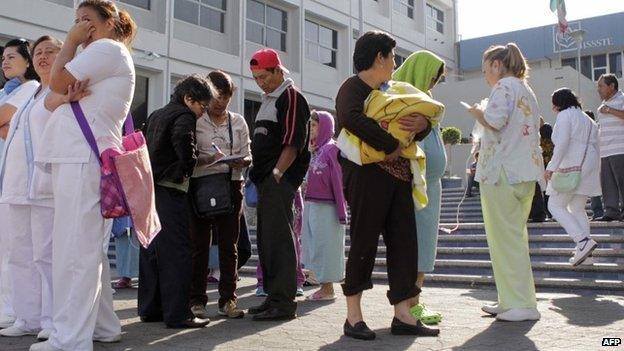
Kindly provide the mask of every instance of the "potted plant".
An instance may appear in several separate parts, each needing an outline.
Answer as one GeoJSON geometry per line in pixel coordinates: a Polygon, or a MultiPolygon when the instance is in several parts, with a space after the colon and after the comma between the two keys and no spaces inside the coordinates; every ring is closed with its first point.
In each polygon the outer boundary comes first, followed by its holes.
{"type": "Polygon", "coordinates": [[[461,178],[457,177],[453,177],[450,170],[451,169],[450,165],[452,164],[452,146],[458,144],[462,139],[462,134],[460,129],[456,127],[446,127],[441,130],[442,138],[444,144],[446,149],[447,149],[448,163],[447,169],[443,178],[442,179],[442,187],[445,188],[461,187],[461,178]]]}

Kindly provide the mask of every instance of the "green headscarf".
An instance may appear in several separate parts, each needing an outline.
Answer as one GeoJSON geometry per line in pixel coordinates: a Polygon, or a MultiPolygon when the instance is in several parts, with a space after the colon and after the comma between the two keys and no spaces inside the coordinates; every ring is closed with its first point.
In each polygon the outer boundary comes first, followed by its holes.
{"type": "Polygon", "coordinates": [[[398,81],[406,82],[412,85],[421,91],[425,92],[431,96],[429,89],[432,79],[436,78],[441,67],[444,66],[444,61],[435,54],[429,51],[424,50],[413,52],[393,74],[393,80],[398,81]]]}

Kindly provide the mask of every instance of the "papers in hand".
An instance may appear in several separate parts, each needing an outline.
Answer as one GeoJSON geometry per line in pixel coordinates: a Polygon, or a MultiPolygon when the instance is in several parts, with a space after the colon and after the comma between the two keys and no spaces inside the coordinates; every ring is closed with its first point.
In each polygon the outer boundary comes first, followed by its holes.
{"type": "Polygon", "coordinates": [[[229,163],[236,162],[236,161],[244,159],[246,157],[243,155],[233,155],[229,156],[223,157],[207,165],[207,166],[211,166],[220,163],[229,163]]]}

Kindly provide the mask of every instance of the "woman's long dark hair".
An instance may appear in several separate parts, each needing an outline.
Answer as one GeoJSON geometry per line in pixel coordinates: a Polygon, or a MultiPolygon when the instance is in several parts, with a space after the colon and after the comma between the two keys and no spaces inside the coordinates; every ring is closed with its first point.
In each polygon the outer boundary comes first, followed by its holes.
{"type": "Polygon", "coordinates": [[[576,107],[582,109],[581,103],[578,98],[571,89],[567,88],[560,88],[553,93],[552,98],[552,103],[558,111],[563,111],[567,109],[572,107],[576,107]]]}
{"type": "Polygon", "coordinates": [[[24,75],[25,79],[30,80],[39,80],[39,77],[35,71],[34,66],[30,52],[29,47],[29,43],[27,40],[19,38],[21,39],[14,39],[10,41],[5,45],[5,49],[9,47],[15,47],[18,54],[24,58],[28,62],[28,66],[24,75]]]}

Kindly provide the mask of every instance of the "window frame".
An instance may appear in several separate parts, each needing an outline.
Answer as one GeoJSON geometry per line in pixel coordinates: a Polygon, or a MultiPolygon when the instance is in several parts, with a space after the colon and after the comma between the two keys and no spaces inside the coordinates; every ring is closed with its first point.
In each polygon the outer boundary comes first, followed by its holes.
{"type": "Polygon", "coordinates": [[[338,30],[334,29],[310,19],[305,19],[304,28],[304,39],[306,47],[305,48],[305,57],[310,60],[332,68],[337,68],[338,58],[338,30]],[[321,43],[320,37],[321,27],[328,30],[332,31],[332,45],[335,45],[335,47],[328,47],[321,43]],[[306,30],[307,21],[316,26],[316,33],[319,40],[316,42],[312,40],[307,37],[307,28],[306,30]],[[321,61],[320,50],[321,48],[332,51],[332,62],[328,64],[321,61]],[[317,45],[317,57],[320,59],[318,60],[308,57],[308,45],[317,45]]]}
{"type": "Polygon", "coordinates": [[[264,9],[264,23],[259,22],[255,19],[249,18],[249,12],[247,11],[245,20],[252,22],[255,24],[263,27],[263,43],[258,43],[247,38],[247,33],[245,33],[245,40],[256,44],[265,46],[266,47],[270,47],[276,50],[286,53],[288,48],[287,42],[288,34],[288,12],[281,8],[267,4],[266,2],[257,0],[247,0],[246,5],[251,1],[253,1],[259,4],[262,4],[264,9]],[[267,17],[269,7],[275,10],[279,11],[283,14],[286,24],[286,30],[282,30],[281,28],[276,28],[272,26],[267,23],[267,17]],[[280,35],[284,35],[284,48],[276,48],[272,47],[267,44],[267,29],[269,29],[280,33],[280,35]]]}
{"type": "Polygon", "coordinates": [[[415,0],[393,0],[393,11],[402,15],[404,15],[408,18],[413,19],[411,20],[415,19],[416,15],[416,9],[415,0]],[[398,10],[397,2],[403,9],[403,7],[408,9],[407,14],[404,13],[398,10]],[[409,15],[409,12],[410,8],[412,12],[412,16],[409,15]]]}
{"type": "Polygon", "coordinates": [[[117,0],[121,3],[126,6],[132,6],[132,7],[146,11],[151,11],[152,0],[147,0],[148,3],[147,8],[126,2],[128,0],[117,0]]]}
{"type": "Polygon", "coordinates": [[[175,17],[175,2],[180,1],[180,0],[174,0],[174,12],[173,16],[175,20],[178,20],[190,25],[192,25],[221,34],[225,34],[226,24],[227,5],[227,1],[223,1],[225,9],[219,9],[214,7],[214,6],[203,3],[201,0],[182,0],[194,4],[198,5],[197,18],[197,23],[188,22],[186,20],[175,17]],[[203,7],[207,8],[213,11],[220,12],[222,17],[222,31],[216,30],[212,28],[203,26],[201,24],[201,8],[203,7]]]}
{"type": "Polygon", "coordinates": [[[435,31],[441,34],[445,34],[445,14],[443,10],[429,3],[426,3],[426,25],[428,29],[435,31]],[[437,26],[438,24],[442,26],[442,31],[438,30],[437,26]],[[440,20],[437,15],[441,13],[443,18],[440,20]],[[436,24],[432,26],[431,24],[436,24]]]}
{"type": "MultiPolygon", "coordinates": [[[[587,62],[589,59],[590,67],[590,76],[585,75],[581,69],[581,73],[586,77],[590,79],[595,82],[600,78],[600,74],[596,74],[596,70],[605,70],[606,73],[614,73],[620,80],[623,75],[618,76],[618,72],[613,71],[617,67],[611,67],[611,56],[614,55],[614,56],[619,54],[619,59],[620,67],[624,69],[624,53],[621,51],[612,51],[614,52],[609,52],[592,55],[585,55],[581,57],[581,68],[583,65],[583,61],[587,62]],[[606,66],[598,66],[594,65],[594,61],[595,57],[599,56],[604,55],[606,60],[606,66]]],[[[577,70],[578,58],[576,57],[570,57],[566,58],[561,58],[561,67],[569,66],[576,70],[577,70]],[[564,64],[564,61],[570,63],[572,64],[564,64]]]]}

